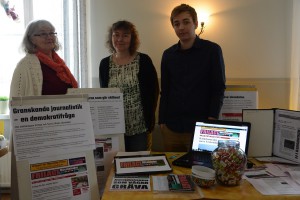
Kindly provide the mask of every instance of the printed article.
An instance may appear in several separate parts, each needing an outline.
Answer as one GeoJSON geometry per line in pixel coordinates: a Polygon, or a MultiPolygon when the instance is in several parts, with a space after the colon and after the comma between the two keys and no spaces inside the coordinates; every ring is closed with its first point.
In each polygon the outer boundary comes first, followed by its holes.
{"type": "Polygon", "coordinates": [[[31,161],[30,166],[30,171],[32,194],[32,200],[51,200],[55,199],[58,200],[73,199],[84,200],[89,199],[90,195],[90,189],[88,175],[87,165],[85,156],[79,154],[78,157],[67,157],[63,159],[57,160],[46,159],[45,162],[31,161]]]}
{"type": "Polygon", "coordinates": [[[97,94],[89,94],[88,102],[90,103],[91,109],[91,113],[93,121],[93,126],[95,134],[109,134],[124,133],[125,131],[124,109],[123,102],[123,93],[99,93],[97,94]]]}
{"type": "Polygon", "coordinates": [[[117,92],[103,92],[102,93],[103,89],[115,90],[118,88],[77,88],[75,89],[73,88],[68,90],[68,94],[84,94],[82,93],[88,94],[88,101],[90,104],[90,109],[93,123],[93,127],[95,135],[112,134],[121,133],[125,133],[125,123],[124,114],[123,97],[123,93],[117,92]]]}
{"type": "Polygon", "coordinates": [[[81,151],[93,150],[95,147],[95,139],[93,130],[89,104],[88,102],[84,102],[80,103],[71,103],[49,104],[25,106],[13,106],[11,109],[11,114],[12,128],[14,136],[14,146],[17,160],[27,159],[55,155],[59,155],[76,152],[81,151]]]}

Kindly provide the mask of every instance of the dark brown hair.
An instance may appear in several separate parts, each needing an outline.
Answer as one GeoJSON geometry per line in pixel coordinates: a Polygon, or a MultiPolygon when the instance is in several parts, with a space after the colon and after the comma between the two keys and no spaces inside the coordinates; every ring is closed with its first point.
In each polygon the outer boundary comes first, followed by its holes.
{"type": "Polygon", "coordinates": [[[193,20],[194,24],[195,23],[198,21],[197,16],[197,14],[194,8],[186,4],[182,4],[178,6],[177,6],[172,10],[170,18],[171,23],[173,26],[173,21],[174,17],[183,12],[188,12],[191,16],[193,20]]]}
{"type": "Polygon", "coordinates": [[[135,25],[128,21],[124,20],[122,21],[118,21],[113,24],[112,25],[109,29],[108,35],[107,39],[106,44],[109,49],[110,52],[113,53],[116,51],[113,46],[112,41],[112,35],[114,31],[118,30],[122,30],[129,31],[131,35],[131,40],[130,44],[129,49],[130,54],[133,55],[137,50],[140,44],[140,42],[137,30],[136,29],[135,25]]]}

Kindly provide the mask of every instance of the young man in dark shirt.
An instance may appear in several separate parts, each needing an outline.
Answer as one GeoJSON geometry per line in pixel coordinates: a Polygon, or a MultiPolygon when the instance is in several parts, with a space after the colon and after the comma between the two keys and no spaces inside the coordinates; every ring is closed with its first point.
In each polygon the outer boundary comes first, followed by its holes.
{"type": "Polygon", "coordinates": [[[188,151],[193,133],[196,121],[211,119],[217,119],[221,108],[223,104],[223,100],[225,88],[225,67],[221,47],[217,44],[207,40],[200,39],[195,32],[198,26],[197,14],[194,8],[185,4],[181,4],[173,9],[170,19],[175,32],[179,39],[178,43],[165,50],[162,57],[161,66],[161,93],[159,115],[159,123],[161,128],[161,132],[164,140],[165,151],[188,151]]]}

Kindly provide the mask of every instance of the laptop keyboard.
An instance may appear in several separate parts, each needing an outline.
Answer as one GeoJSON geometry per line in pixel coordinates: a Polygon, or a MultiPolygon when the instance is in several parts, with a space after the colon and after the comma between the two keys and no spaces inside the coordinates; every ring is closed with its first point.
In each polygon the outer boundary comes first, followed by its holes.
{"type": "Polygon", "coordinates": [[[207,153],[208,154],[204,153],[206,154],[197,154],[196,152],[193,156],[193,160],[196,161],[204,162],[204,163],[208,162],[208,163],[212,162],[211,158],[211,154],[207,153]]]}
{"type": "Polygon", "coordinates": [[[200,165],[205,166],[211,168],[213,168],[211,156],[211,153],[198,153],[194,152],[196,153],[193,156],[193,160],[192,165],[200,165]]]}
{"type": "Polygon", "coordinates": [[[185,154],[181,157],[173,161],[172,164],[177,165],[175,166],[180,166],[190,168],[193,166],[191,165],[202,165],[211,168],[213,168],[211,157],[211,154],[209,153],[201,153],[203,154],[196,153],[193,155],[189,154],[191,153],[186,153],[188,154],[185,154]],[[192,163],[191,161],[192,159],[192,163]],[[194,158],[191,158],[192,157],[194,158]]]}

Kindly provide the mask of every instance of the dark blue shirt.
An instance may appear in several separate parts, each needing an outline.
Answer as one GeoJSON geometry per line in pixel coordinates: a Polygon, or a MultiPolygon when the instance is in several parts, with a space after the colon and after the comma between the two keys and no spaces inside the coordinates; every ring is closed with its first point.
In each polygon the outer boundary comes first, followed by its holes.
{"type": "Polygon", "coordinates": [[[185,50],[181,50],[180,43],[174,45],[164,51],[161,63],[161,94],[159,114],[159,124],[166,124],[171,130],[179,132],[194,132],[195,122],[199,120],[204,120],[210,117],[218,118],[220,110],[223,104],[224,92],[226,87],[225,84],[225,67],[221,47],[217,44],[210,41],[201,39],[197,36],[194,43],[190,49],[185,50]]]}

